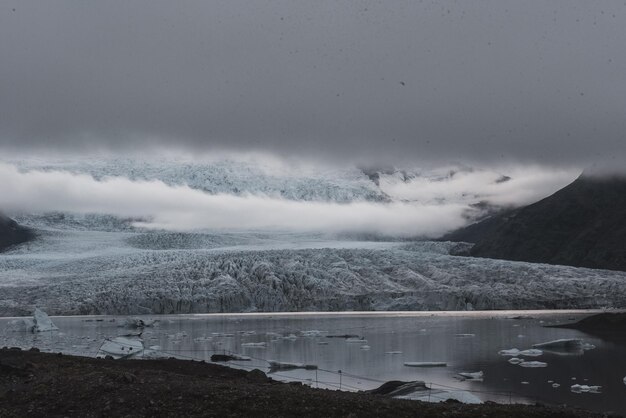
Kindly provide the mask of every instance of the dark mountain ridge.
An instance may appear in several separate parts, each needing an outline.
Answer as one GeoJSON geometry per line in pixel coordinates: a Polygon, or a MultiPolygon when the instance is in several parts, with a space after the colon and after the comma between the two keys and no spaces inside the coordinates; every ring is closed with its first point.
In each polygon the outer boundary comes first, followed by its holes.
{"type": "Polygon", "coordinates": [[[0,252],[13,245],[19,244],[33,239],[35,235],[31,229],[21,226],[11,219],[1,214],[0,215],[0,252]]]}
{"type": "Polygon", "coordinates": [[[479,257],[575,266],[626,271],[626,177],[616,175],[600,177],[583,174],[570,184],[552,195],[536,203],[520,208],[508,210],[479,222],[446,235],[443,239],[454,241],[463,241],[475,243],[468,255],[479,257]]]}

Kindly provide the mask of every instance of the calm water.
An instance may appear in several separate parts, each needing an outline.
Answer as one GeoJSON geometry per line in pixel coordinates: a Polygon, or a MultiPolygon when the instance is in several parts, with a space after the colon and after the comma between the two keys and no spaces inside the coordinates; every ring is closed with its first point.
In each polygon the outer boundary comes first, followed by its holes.
{"type": "MultiPolygon", "coordinates": [[[[254,357],[252,362],[236,362],[237,367],[268,369],[266,359],[287,362],[300,362],[319,366],[319,371],[297,370],[276,372],[275,378],[286,380],[299,380],[314,386],[355,390],[371,389],[388,380],[422,380],[433,384],[433,388],[451,388],[469,391],[482,400],[568,404],[596,410],[626,413],[626,345],[602,340],[575,330],[547,328],[543,325],[580,319],[589,312],[523,312],[510,312],[438,313],[389,313],[206,315],[150,316],[159,320],[155,327],[145,329],[143,336],[146,346],[160,346],[162,351],[181,357],[208,360],[213,353],[228,351],[254,357]],[[534,344],[561,338],[581,338],[594,345],[595,349],[576,354],[548,353],[529,359],[549,363],[546,368],[525,368],[507,363],[509,358],[498,354],[499,350],[512,348],[527,349],[534,344]],[[575,384],[602,385],[602,393],[571,393],[570,386],[575,384]],[[448,367],[432,368],[413,368],[404,366],[404,362],[445,361],[448,367]],[[349,343],[343,338],[325,338],[325,335],[353,334],[366,339],[369,349],[364,349],[361,343],[349,343]],[[461,381],[456,373],[484,371],[483,382],[461,381]],[[325,331],[321,336],[303,336],[302,331],[325,331]],[[265,342],[266,348],[245,347],[241,344],[265,342]],[[293,333],[296,339],[278,339],[277,335],[285,336],[293,333]],[[559,383],[561,387],[553,388],[550,381],[559,383]],[[510,319],[522,315],[524,319],[510,319]]],[[[55,317],[59,332],[36,334],[4,332],[9,319],[0,319],[0,346],[38,347],[44,350],[94,356],[104,338],[125,334],[128,330],[120,326],[124,321],[124,317],[55,317]]]]}

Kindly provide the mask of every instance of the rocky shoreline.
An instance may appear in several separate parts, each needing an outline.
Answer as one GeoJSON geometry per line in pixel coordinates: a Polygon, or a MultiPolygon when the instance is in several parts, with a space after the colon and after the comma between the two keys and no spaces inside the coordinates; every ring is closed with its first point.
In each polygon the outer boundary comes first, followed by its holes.
{"type": "Polygon", "coordinates": [[[537,405],[503,405],[492,403],[477,405],[467,405],[449,401],[437,404],[387,398],[381,395],[316,389],[300,384],[278,382],[269,378],[261,370],[243,371],[204,362],[171,359],[163,360],[117,360],[97,359],[39,352],[36,348],[29,351],[5,348],[0,350],[0,417],[64,417],[68,416],[87,417],[121,416],[136,417],[266,416],[401,417],[405,416],[436,417],[446,416],[455,417],[599,417],[604,415],[587,411],[537,405]]]}

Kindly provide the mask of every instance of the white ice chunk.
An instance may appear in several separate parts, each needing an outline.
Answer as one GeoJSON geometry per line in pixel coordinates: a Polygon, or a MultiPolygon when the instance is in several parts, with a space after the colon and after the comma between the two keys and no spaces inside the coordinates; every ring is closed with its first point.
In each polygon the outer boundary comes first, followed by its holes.
{"type": "Polygon", "coordinates": [[[359,348],[362,350],[369,350],[371,347],[368,345],[363,345],[359,348]]]}
{"type": "Polygon", "coordinates": [[[532,357],[540,356],[544,353],[543,352],[542,350],[534,349],[526,349],[528,350],[523,350],[519,352],[519,355],[523,356],[532,357]]]}
{"type": "Polygon", "coordinates": [[[523,362],[518,364],[522,367],[529,368],[540,368],[547,367],[548,364],[544,362],[536,361],[525,361],[523,362]]]}
{"type": "Polygon", "coordinates": [[[117,359],[135,356],[143,351],[144,349],[143,341],[139,339],[132,339],[124,337],[114,337],[116,338],[109,339],[104,342],[100,348],[96,356],[102,358],[108,355],[117,359]]]}
{"type": "Polygon", "coordinates": [[[498,353],[499,355],[504,356],[509,356],[516,357],[519,355],[520,351],[520,350],[516,348],[511,348],[513,349],[508,349],[500,350],[498,353]]]}
{"type": "Polygon", "coordinates": [[[524,362],[524,360],[516,357],[513,357],[508,360],[509,363],[516,365],[524,362]]]}
{"type": "Polygon", "coordinates": [[[586,385],[582,385],[576,384],[571,386],[571,392],[576,393],[601,393],[601,390],[602,386],[586,385]]]}
{"type": "Polygon", "coordinates": [[[558,383],[552,383],[552,387],[555,388],[561,387],[560,386],[560,384],[558,383]]]}
{"type": "Polygon", "coordinates": [[[346,341],[348,343],[357,343],[366,344],[367,342],[367,340],[366,339],[356,338],[347,338],[346,341]]]}
{"type": "Polygon", "coordinates": [[[58,327],[54,324],[46,313],[38,308],[35,308],[34,316],[33,321],[35,326],[32,328],[33,332],[42,332],[53,331],[58,330],[58,327]]]}
{"type": "Polygon", "coordinates": [[[484,374],[482,370],[477,372],[463,372],[457,373],[461,376],[469,380],[483,381],[484,374]]]}
{"type": "Polygon", "coordinates": [[[242,347],[251,348],[259,348],[263,349],[266,348],[266,343],[264,342],[250,342],[248,343],[241,343],[242,347]]]}

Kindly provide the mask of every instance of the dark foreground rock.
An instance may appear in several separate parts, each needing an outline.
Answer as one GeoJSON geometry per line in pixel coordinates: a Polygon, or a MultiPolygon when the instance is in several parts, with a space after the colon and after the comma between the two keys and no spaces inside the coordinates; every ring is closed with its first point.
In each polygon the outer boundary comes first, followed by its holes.
{"type": "Polygon", "coordinates": [[[26,242],[33,239],[35,235],[32,230],[19,225],[13,220],[1,214],[0,215],[0,253],[11,246],[26,242]]]}
{"type": "Polygon", "coordinates": [[[385,417],[543,417],[598,417],[602,415],[579,410],[522,405],[464,405],[457,403],[430,404],[412,401],[389,399],[379,395],[313,389],[303,385],[279,383],[268,378],[260,370],[248,372],[200,362],[176,360],[103,360],[18,350],[2,349],[0,353],[0,417],[75,417],[144,416],[157,417],[246,416],[385,417]]]}
{"type": "Polygon", "coordinates": [[[463,241],[475,243],[469,252],[471,256],[521,261],[567,265],[583,267],[626,271],[626,179],[622,177],[595,177],[582,175],[572,183],[551,196],[529,206],[507,211],[447,235],[443,239],[453,241],[463,241]]]}

